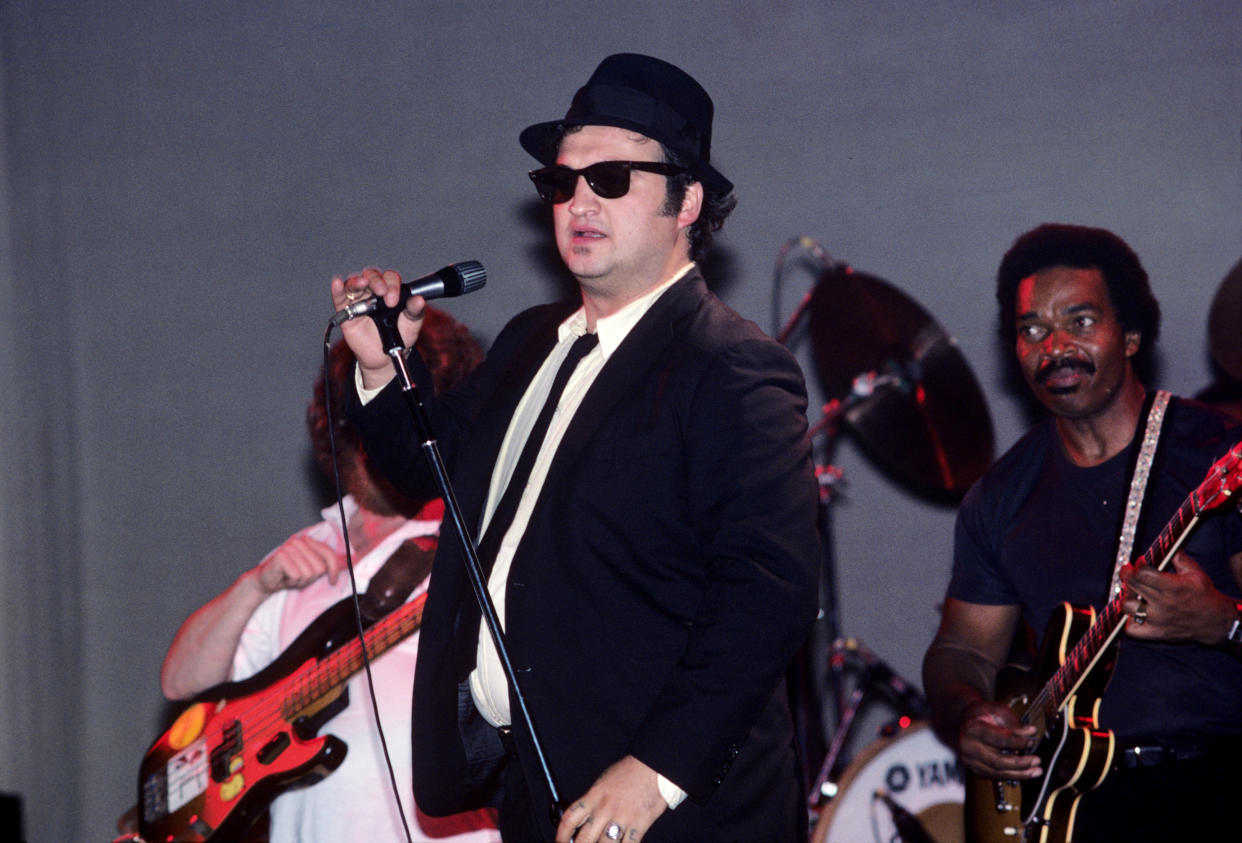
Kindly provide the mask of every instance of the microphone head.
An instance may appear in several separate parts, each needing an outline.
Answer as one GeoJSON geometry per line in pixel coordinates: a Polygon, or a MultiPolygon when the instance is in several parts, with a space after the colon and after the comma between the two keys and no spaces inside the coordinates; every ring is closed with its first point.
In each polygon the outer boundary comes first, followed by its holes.
{"type": "Polygon", "coordinates": [[[486,271],[480,262],[471,260],[451,265],[446,268],[447,272],[442,271],[441,276],[445,284],[445,290],[444,295],[449,297],[462,295],[473,292],[485,286],[486,280],[486,271]]]}

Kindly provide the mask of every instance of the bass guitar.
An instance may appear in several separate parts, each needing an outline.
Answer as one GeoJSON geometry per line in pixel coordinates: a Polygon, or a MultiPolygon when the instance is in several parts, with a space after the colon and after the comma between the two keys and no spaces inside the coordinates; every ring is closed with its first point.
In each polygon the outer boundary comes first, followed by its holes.
{"type": "MultiPolygon", "coordinates": [[[[139,773],[138,829],[143,841],[237,841],[277,795],[290,787],[312,784],[334,771],[344,761],[347,745],[334,735],[316,735],[321,725],[348,705],[347,680],[363,667],[362,644],[352,628],[353,604],[347,598],[328,609],[273,663],[250,679],[215,686],[199,695],[145,754],[139,773]]],[[[419,629],[426,597],[425,592],[376,621],[364,634],[367,655],[374,659],[419,629]]]]}
{"type": "MultiPolygon", "coordinates": [[[[1115,663],[1118,638],[1129,618],[1122,610],[1125,595],[1117,594],[1098,614],[1093,608],[1079,609],[1063,603],[1050,621],[1041,647],[1036,674],[1050,677],[1036,693],[1010,692],[1003,687],[1011,677],[1001,677],[998,696],[1019,714],[1022,724],[1036,726],[1039,737],[1030,749],[1040,757],[1043,777],[1025,781],[997,780],[967,772],[965,787],[967,839],[973,843],[1065,843],[1072,839],[1073,824],[1080,796],[1102,783],[1112,763],[1115,743],[1111,732],[1101,728],[1098,719],[1099,701],[1115,663]]],[[[1188,496],[1148,550],[1134,565],[1163,570],[1187,539],[1203,515],[1224,507],[1242,484],[1242,445],[1237,446],[1211,466],[1204,481],[1188,496]]]]}

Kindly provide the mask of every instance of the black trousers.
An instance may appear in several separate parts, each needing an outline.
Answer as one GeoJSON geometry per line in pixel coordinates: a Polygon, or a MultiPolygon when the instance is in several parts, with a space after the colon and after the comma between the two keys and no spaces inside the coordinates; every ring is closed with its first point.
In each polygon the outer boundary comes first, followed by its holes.
{"type": "Polygon", "coordinates": [[[1169,761],[1151,766],[1122,767],[1110,771],[1101,787],[1082,795],[1073,836],[1074,843],[1105,843],[1122,840],[1128,843],[1182,841],[1236,843],[1242,839],[1242,758],[1222,748],[1196,758],[1169,761]]]}
{"type": "Polygon", "coordinates": [[[537,805],[532,803],[531,792],[517,756],[512,754],[501,772],[502,797],[498,811],[498,828],[505,843],[536,843],[554,840],[555,830],[551,818],[551,804],[537,805]]]}

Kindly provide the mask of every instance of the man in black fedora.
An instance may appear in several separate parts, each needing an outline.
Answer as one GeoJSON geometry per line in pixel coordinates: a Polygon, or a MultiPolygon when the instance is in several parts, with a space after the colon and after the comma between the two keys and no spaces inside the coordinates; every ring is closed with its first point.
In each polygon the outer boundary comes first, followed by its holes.
{"type": "MultiPolygon", "coordinates": [[[[443,535],[424,618],[414,697],[415,794],[423,812],[442,815],[485,803],[499,806],[501,832],[510,840],[793,840],[805,834],[799,767],[782,675],[816,615],[819,546],[802,374],[789,353],[710,294],[696,264],[733,204],[731,183],[709,163],[713,102],[698,83],[671,63],[625,53],[606,58],[575,96],[565,118],[526,128],[520,142],[543,166],[529,174],[540,196],[551,205],[554,240],[582,295],[519,313],[501,332],[482,367],[459,389],[427,400],[428,411],[467,522],[478,527],[479,554],[501,616],[510,655],[565,809],[558,826],[550,817],[547,787],[464,573],[459,543],[443,535]]],[[[407,492],[429,491],[432,481],[373,324],[355,319],[342,327],[359,360],[356,419],[372,458],[407,492]]],[[[337,309],[368,293],[398,304],[398,273],[369,269],[330,285],[337,309]]],[[[418,335],[424,301],[415,296],[397,321],[407,347],[418,335]]],[[[415,381],[427,379],[416,353],[409,361],[415,381]]]]}

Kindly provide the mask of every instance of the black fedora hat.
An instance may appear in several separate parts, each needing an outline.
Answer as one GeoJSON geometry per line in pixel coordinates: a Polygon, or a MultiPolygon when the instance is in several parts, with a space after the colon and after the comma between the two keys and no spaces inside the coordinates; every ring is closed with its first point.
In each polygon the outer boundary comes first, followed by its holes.
{"type": "Polygon", "coordinates": [[[710,165],[710,153],[713,106],[710,96],[691,76],[672,64],[649,56],[625,53],[608,56],[600,64],[585,85],[577,91],[563,119],[532,125],[521,132],[519,140],[523,148],[543,164],[553,164],[558,151],[553,142],[565,127],[592,125],[612,126],[632,130],[658,141],[685,158],[693,174],[710,194],[725,195],[733,189],[732,183],[710,165]]]}

